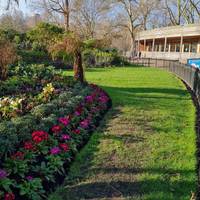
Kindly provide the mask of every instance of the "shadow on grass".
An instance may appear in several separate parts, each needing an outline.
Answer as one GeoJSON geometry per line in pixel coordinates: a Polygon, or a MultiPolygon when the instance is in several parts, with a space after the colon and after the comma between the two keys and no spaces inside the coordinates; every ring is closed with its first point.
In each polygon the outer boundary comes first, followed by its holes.
{"type": "MultiPolygon", "coordinates": [[[[138,185],[143,184],[147,185],[148,189],[148,194],[154,196],[154,200],[158,199],[161,200],[168,200],[172,199],[175,200],[175,199],[179,200],[186,199],[186,197],[184,193],[180,190],[176,190],[176,188],[169,187],[169,185],[167,188],[166,181],[164,180],[147,180],[144,182],[121,182],[123,181],[113,182],[115,181],[107,182],[84,183],[80,185],[70,186],[66,187],[66,189],[70,192],[66,194],[68,195],[63,196],[63,199],[68,200],[75,200],[86,199],[90,200],[99,199],[106,199],[110,198],[114,199],[118,197],[121,198],[140,199],[142,200],[142,195],[138,190],[138,185]],[[170,195],[169,194],[170,189],[173,195],[174,196],[170,195]],[[160,199],[161,197],[158,196],[162,194],[162,199],[160,199]],[[165,193],[167,194],[165,197],[165,193]]],[[[179,185],[179,189],[183,184],[185,188],[186,187],[191,188],[192,182],[188,181],[179,181],[175,185],[179,185]]]]}
{"type": "MultiPolygon", "coordinates": [[[[161,200],[158,195],[162,193],[162,197],[166,195],[166,199],[161,199],[164,200],[172,200],[185,199],[185,196],[189,194],[193,189],[194,181],[189,181],[186,179],[179,179],[180,176],[188,177],[195,172],[192,170],[178,170],[158,168],[151,168],[147,169],[143,168],[128,168],[108,167],[101,167],[95,168],[93,165],[93,161],[96,152],[100,151],[98,145],[102,139],[107,139],[121,141],[127,141],[130,143],[137,143],[142,142],[147,139],[145,138],[129,134],[117,135],[104,135],[99,134],[108,131],[109,126],[109,122],[117,117],[121,114],[120,110],[114,107],[107,115],[94,135],[92,135],[89,142],[78,155],[65,182],[65,185],[57,191],[57,195],[63,200],[100,199],[120,198],[141,199],[143,195],[151,195],[158,198],[151,199],[154,200],[161,200]],[[134,174],[139,175],[144,173],[153,174],[157,174],[159,178],[155,180],[150,178],[146,180],[142,181],[133,180],[132,182],[122,181],[110,181],[115,174],[134,174]],[[107,174],[111,179],[104,182],[100,180],[89,182],[87,178],[96,174],[107,174]],[[141,184],[143,187],[143,192],[141,189],[141,184]],[[168,196],[170,193],[172,196],[168,196]]],[[[178,100],[188,100],[190,97],[185,89],[163,88],[131,88],[113,87],[101,86],[108,92],[115,102],[115,105],[120,105],[131,106],[137,109],[141,107],[144,110],[155,108],[164,109],[175,109],[179,105],[178,100]]],[[[161,127],[159,131],[167,132],[167,129],[161,127]]],[[[55,196],[55,198],[51,198],[51,200],[56,199],[60,199],[55,196]]]]}

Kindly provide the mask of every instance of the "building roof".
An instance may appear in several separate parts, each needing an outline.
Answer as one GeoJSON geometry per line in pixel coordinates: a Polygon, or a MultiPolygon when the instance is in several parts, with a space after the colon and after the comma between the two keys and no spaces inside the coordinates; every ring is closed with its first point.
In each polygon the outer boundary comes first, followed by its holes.
{"type": "Polygon", "coordinates": [[[136,36],[136,40],[140,40],[151,39],[155,38],[155,39],[159,38],[172,37],[191,36],[200,36],[200,24],[189,24],[191,25],[179,26],[173,26],[161,28],[157,28],[152,30],[142,31],[137,33],[136,36]]]}

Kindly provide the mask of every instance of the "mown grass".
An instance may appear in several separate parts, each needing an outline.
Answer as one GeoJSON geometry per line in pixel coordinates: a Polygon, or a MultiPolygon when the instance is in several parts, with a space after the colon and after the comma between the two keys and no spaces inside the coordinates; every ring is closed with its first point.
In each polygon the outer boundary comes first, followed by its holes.
{"type": "Polygon", "coordinates": [[[91,69],[86,72],[87,80],[97,84],[104,88],[109,94],[113,101],[113,108],[109,112],[99,128],[93,135],[89,142],[77,156],[75,161],[70,169],[68,177],[63,186],[48,198],[52,200],[109,199],[160,200],[188,200],[196,188],[196,160],[195,156],[196,148],[195,119],[195,110],[190,95],[186,90],[182,82],[173,75],[159,69],[139,67],[129,67],[125,68],[91,69]]]}

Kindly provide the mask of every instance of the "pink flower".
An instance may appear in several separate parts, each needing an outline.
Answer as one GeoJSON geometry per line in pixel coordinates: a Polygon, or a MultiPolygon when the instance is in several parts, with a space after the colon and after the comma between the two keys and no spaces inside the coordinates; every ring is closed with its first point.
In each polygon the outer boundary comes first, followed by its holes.
{"type": "Polygon", "coordinates": [[[65,118],[64,116],[63,118],[59,118],[59,122],[62,124],[66,126],[70,123],[69,117],[65,118]]]}
{"type": "Polygon", "coordinates": [[[6,178],[8,174],[7,173],[5,170],[0,169],[0,180],[6,178]]]}
{"type": "Polygon", "coordinates": [[[80,116],[83,111],[83,110],[82,106],[80,106],[76,109],[75,114],[75,115],[80,116]]]}
{"type": "Polygon", "coordinates": [[[33,177],[32,176],[28,176],[25,178],[29,181],[32,181],[33,179],[33,177]]]}
{"type": "Polygon", "coordinates": [[[103,95],[99,97],[99,101],[102,103],[107,103],[109,99],[107,96],[103,95]]]}
{"type": "Polygon", "coordinates": [[[56,155],[60,153],[61,151],[62,150],[58,147],[53,147],[50,151],[50,152],[52,155],[56,155]]]}
{"type": "Polygon", "coordinates": [[[65,134],[63,134],[62,137],[63,140],[70,140],[71,139],[69,135],[65,134]]]}
{"type": "Polygon", "coordinates": [[[89,121],[90,120],[86,119],[80,122],[80,126],[85,129],[87,129],[89,126],[89,121]]]}
{"type": "Polygon", "coordinates": [[[85,99],[86,103],[88,103],[88,104],[93,102],[94,98],[93,100],[93,96],[89,95],[91,96],[86,96],[85,99]]]}

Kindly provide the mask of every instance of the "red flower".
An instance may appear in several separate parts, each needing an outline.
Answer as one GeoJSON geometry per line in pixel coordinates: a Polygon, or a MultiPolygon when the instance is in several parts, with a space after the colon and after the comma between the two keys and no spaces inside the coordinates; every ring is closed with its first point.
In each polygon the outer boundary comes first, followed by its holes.
{"type": "Polygon", "coordinates": [[[53,133],[57,134],[63,129],[58,125],[56,125],[51,128],[51,129],[53,133]]]}
{"type": "Polygon", "coordinates": [[[47,133],[43,131],[36,131],[32,133],[32,139],[34,142],[38,144],[39,143],[40,143],[45,140],[48,140],[48,133],[47,133]]]}
{"type": "Polygon", "coordinates": [[[80,134],[80,130],[78,129],[71,131],[75,134],[80,134]]]}
{"type": "Polygon", "coordinates": [[[35,150],[35,148],[32,142],[30,140],[29,142],[25,142],[24,145],[24,149],[29,150],[35,150]]]}
{"type": "Polygon", "coordinates": [[[3,199],[8,200],[14,200],[15,199],[15,195],[12,193],[6,193],[5,196],[5,198],[3,199]]]}
{"type": "Polygon", "coordinates": [[[69,151],[69,146],[67,144],[63,143],[59,144],[60,148],[65,152],[69,151]]]}
{"type": "Polygon", "coordinates": [[[24,153],[19,151],[17,152],[10,157],[15,160],[15,159],[22,160],[24,159],[24,153]]]}

